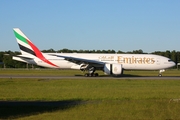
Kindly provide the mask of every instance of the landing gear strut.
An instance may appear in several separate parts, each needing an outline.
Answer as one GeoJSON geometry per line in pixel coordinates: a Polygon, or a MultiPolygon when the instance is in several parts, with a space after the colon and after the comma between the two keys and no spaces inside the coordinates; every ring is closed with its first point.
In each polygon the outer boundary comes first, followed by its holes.
{"type": "Polygon", "coordinates": [[[91,66],[93,67],[89,67],[88,72],[87,74],[86,72],[84,76],[89,77],[89,76],[92,77],[97,77],[98,75],[98,73],[94,73],[96,69],[94,68],[96,67],[91,66]]]}
{"type": "Polygon", "coordinates": [[[162,72],[165,72],[164,68],[163,70],[159,70],[159,72],[158,76],[161,77],[162,77],[162,72]]]}

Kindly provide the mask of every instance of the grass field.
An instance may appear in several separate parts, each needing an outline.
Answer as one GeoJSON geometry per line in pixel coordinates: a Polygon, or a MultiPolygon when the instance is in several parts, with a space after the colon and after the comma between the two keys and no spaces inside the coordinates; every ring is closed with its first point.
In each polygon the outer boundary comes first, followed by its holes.
{"type": "MultiPolygon", "coordinates": [[[[180,112],[180,101],[172,101],[180,98],[180,80],[140,80],[126,79],[122,80],[116,79],[85,79],[87,78],[79,79],[30,79],[0,78],[0,119],[48,119],[58,119],[65,120],[69,119],[78,120],[92,120],[96,119],[99,120],[120,119],[118,120],[125,119],[180,119],[179,110],[180,112]],[[174,99],[171,101],[169,100],[174,99]]],[[[19,75],[23,74],[28,75],[46,75],[50,76],[57,75],[62,75],[61,71],[47,70],[8,70],[0,70],[0,75],[6,74],[7,75],[17,74],[19,75]]],[[[127,71],[125,74],[148,76],[156,76],[157,71],[127,71]]],[[[179,71],[173,70],[169,70],[164,73],[164,76],[179,76],[179,71]]],[[[71,71],[65,70],[63,74],[70,75],[79,74],[79,71],[71,71]]]]}
{"type": "MultiPolygon", "coordinates": [[[[0,75],[25,75],[23,76],[27,75],[30,76],[28,75],[37,76],[71,76],[80,75],[84,75],[84,73],[82,71],[78,70],[66,70],[50,69],[35,69],[37,70],[33,69],[0,69],[0,75]]],[[[159,71],[124,71],[124,75],[127,76],[158,76],[159,71]]],[[[162,73],[164,77],[165,76],[180,76],[180,70],[173,69],[169,69],[162,73]]],[[[96,71],[98,72],[100,76],[106,76],[108,75],[103,75],[105,74],[101,71],[96,71]]]]}

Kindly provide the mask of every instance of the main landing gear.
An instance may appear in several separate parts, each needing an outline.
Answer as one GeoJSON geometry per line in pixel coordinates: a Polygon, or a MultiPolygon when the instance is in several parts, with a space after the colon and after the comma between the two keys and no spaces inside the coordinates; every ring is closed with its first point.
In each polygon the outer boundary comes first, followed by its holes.
{"type": "Polygon", "coordinates": [[[96,67],[89,67],[88,72],[87,74],[86,72],[84,76],[89,77],[97,77],[98,75],[98,73],[94,73],[96,69],[94,68],[96,67]]]}
{"type": "Polygon", "coordinates": [[[99,76],[98,73],[90,73],[92,74],[88,73],[84,73],[86,74],[83,76],[90,77],[95,77],[99,76]]]}
{"type": "Polygon", "coordinates": [[[162,77],[162,72],[165,72],[164,68],[163,70],[159,70],[159,72],[158,76],[161,77],[162,77]]]}

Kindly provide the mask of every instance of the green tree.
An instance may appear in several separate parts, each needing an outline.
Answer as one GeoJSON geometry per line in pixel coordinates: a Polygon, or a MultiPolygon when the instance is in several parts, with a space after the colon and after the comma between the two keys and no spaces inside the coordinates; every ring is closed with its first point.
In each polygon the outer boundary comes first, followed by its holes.
{"type": "Polygon", "coordinates": [[[175,50],[174,49],[171,53],[171,55],[170,55],[172,60],[176,63],[177,63],[177,54],[175,50]]]}

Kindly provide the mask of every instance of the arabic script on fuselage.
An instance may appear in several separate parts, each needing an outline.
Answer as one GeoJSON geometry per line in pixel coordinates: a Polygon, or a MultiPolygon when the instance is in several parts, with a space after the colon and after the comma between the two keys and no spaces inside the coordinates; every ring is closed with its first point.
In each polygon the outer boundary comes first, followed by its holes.
{"type": "Polygon", "coordinates": [[[100,55],[99,60],[104,61],[116,61],[121,64],[154,64],[155,63],[155,59],[151,57],[138,57],[132,56],[128,57],[120,56],[101,56],[100,55]]]}

